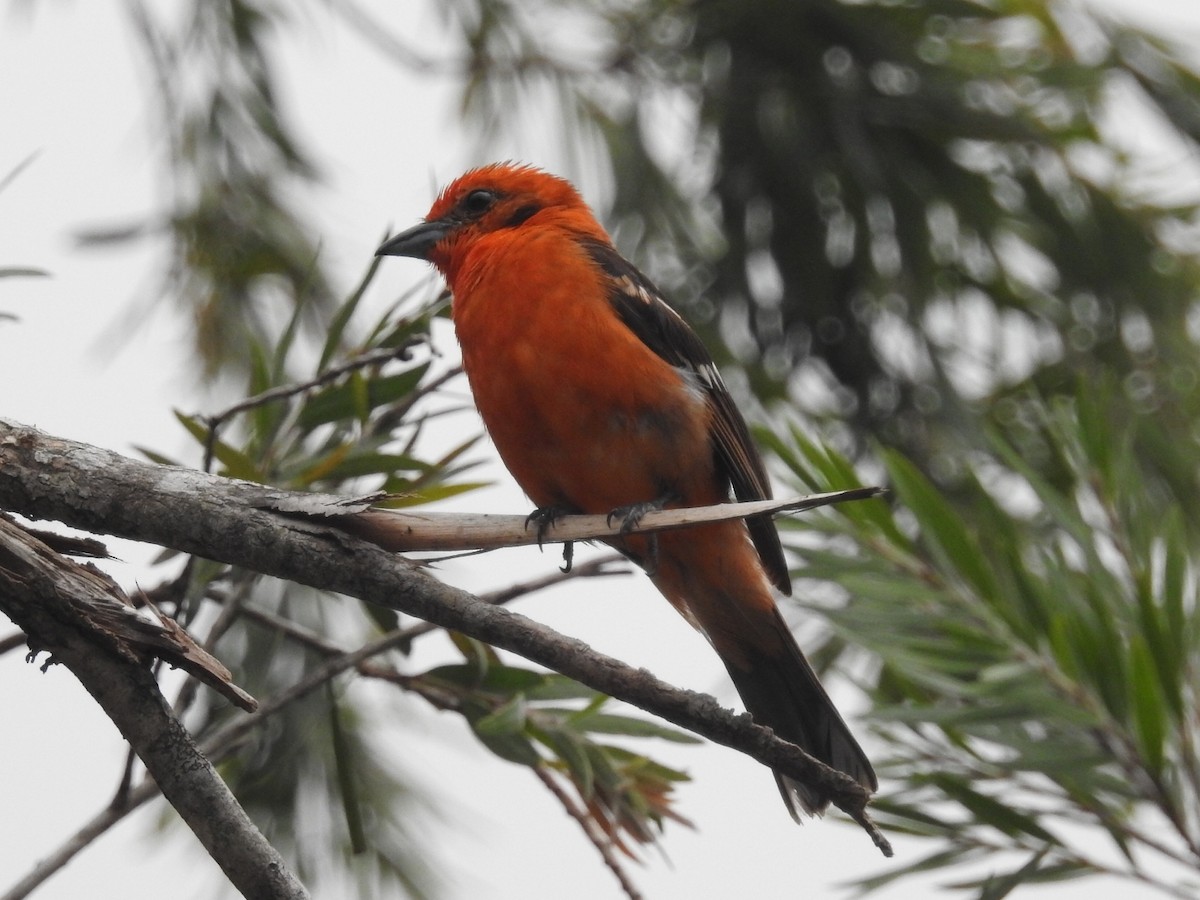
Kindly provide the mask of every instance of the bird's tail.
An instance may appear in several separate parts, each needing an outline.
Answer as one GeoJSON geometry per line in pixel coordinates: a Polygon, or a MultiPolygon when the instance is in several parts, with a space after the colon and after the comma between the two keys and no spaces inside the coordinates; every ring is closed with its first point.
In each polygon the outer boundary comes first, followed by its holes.
{"type": "MultiPolygon", "coordinates": [[[[742,523],[724,522],[658,535],[658,551],[650,576],[658,588],[686,619],[704,633],[721,658],[753,719],[825,764],[844,773],[873,793],[878,783],[868,759],[835,708],[781,616],[766,575],[742,523]]],[[[824,791],[777,774],[777,782],[791,815],[822,813],[830,799],[824,791]]],[[[646,559],[645,550],[631,539],[618,545],[636,558],[646,559]]]]}
{"type": "MultiPolygon", "coordinates": [[[[877,790],[877,779],[868,759],[837,710],[792,636],[778,609],[772,609],[780,641],[773,642],[776,652],[755,654],[746,666],[723,654],[723,661],[748,711],[757,723],[772,728],[776,735],[801,747],[811,756],[848,775],[869,791],[877,790]]],[[[820,814],[828,804],[829,797],[817,788],[776,773],[777,784],[792,816],[799,821],[799,813],[820,814]]]]}

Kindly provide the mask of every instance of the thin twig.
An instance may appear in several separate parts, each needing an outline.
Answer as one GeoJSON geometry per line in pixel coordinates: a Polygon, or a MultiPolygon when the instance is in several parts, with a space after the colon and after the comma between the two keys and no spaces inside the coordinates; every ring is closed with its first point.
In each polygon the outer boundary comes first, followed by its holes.
{"type": "MultiPolygon", "coordinates": [[[[626,561],[619,554],[608,554],[575,566],[569,573],[558,572],[514,584],[507,587],[479,595],[479,599],[488,604],[501,605],[574,578],[603,577],[625,574],[627,570],[612,568],[626,561]]],[[[347,651],[328,641],[324,636],[293,621],[249,603],[243,603],[241,611],[246,618],[327,656],[339,655],[347,651]]],[[[422,622],[400,630],[396,646],[402,646],[418,637],[441,630],[440,626],[422,622]]],[[[206,596],[218,603],[228,602],[228,596],[211,589],[206,596]]]]}
{"type": "Polygon", "coordinates": [[[205,443],[203,470],[210,471],[215,451],[215,445],[220,429],[227,420],[237,414],[276,401],[290,398],[304,392],[324,385],[351,371],[385,363],[394,359],[404,359],[411,349],[411,343],[400,347],[375,350],[350,359],[329,369],[308,381],[278,386],[244,399],[216,414],[200,417],[208,427],[208,435],[205,443]]]}
{"type": "Polygon", "coordinates": [[[331,524],[391,551],[476,550],[537,544],[608,539],[732,520],[803,511],[840,503],[876,498],[887,494],[884,488],[872,486],[782,499],[721,503],[703,507],[672,508],[648,511],[631,525],[604,514],[574,514],[559,516],[542,528],[531,525],[528,515],[457,513],[422,510],[398,511],[372,508],[379,495],[359,499],[311,493],[277,492],[265,503],[265,507],[288,515],[331,524]]]}
{"type": "Polygon", "coordinates": [[[0,655],[2,655],[27,644],[27,636],[20,630],[15,633],[0,639],[0,655]]]}
{"type": "Polygon", "coordinates": [[[554,779],[551,773],[543,766],[534,766],[533,771],[546,788],[555,796],[569,816],[575,820],[599,854],[604,863],[614,875],[629,900],[643,900],[643,896],[630,879],[613,850],[613,841],[599,831],[591,817],[587,815],[561,787],[554,779]]]}
{"type": "MultiPolygon", "coordinates": [[[[612,568],[624,562],[625,558],[617,554],[609,554],[574,566],[569,572],[556,571],[545,576],[479,595],[479,599],[491,605],[501,605],[528,594],[551,587],[574,577],[606,577],[614,575],[626,574],[626,570],[612,568]]],[[[429,623],[422,623],[409,628],[410,639],[435,631],[441,630],[440,626],[429,623]]]]}

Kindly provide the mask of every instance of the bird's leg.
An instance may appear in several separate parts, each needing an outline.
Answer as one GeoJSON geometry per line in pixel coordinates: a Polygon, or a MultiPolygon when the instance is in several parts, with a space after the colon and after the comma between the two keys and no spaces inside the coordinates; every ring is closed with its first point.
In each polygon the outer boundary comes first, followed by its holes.
{"type": "MultiPolygon", "coordinates": [[[[531,523],[536,523],[538,545],[541,550],[547,532],[557,520],[572,512],[564,507],[554,506],[536,508],[526,517],[525,524],[527,530],[531,523]]],[[[574,550],[573,541],[564,541],[563,546],[563,558],[564,564],[560,570],[564,573],[570,572],[573,565],[574,550]]]]}
{"type": "MultiPolygon", "coordinates": [[[[606,522],[611,527],[615,519],[622,519],[620,532],[625,535],[635,529],[646,513],[663,509],[668,503],[678,500],[677,496],[669,493],[655,500],[636,503],[616,508],[608,513],[606,522]]],[[[657,572],[658,549],[657,533],[646,534],[646,551],[644,560],[640,561],[641,566],[648,575],[653,576],[657,572]]]]}

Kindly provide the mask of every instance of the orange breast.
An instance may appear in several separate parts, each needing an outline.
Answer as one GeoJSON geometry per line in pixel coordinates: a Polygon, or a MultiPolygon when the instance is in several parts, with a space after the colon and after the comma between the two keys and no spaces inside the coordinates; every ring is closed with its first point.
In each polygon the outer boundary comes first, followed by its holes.
{"type": "Polygon", "coordinates": [[[658,499],[671,492],[690,504],[724,499],[716,479],[709,437],[709,409],[701,392],[680,372],[647,348],[616,316],[606,298],[602,274],[570,236],[553,230],[531,230],[529,234],[501,233],[478,240],[455,277],[453,314],[464,364],[480,414],[510,472],[538,506],[562,506],[586,512],[607,512],[622,505],[658,499]]]}

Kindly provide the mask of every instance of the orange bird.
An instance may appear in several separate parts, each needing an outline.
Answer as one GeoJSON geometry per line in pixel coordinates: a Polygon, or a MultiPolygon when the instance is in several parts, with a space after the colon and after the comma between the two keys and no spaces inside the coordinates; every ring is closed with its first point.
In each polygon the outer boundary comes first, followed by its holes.
{"type": "MultiPolygon", "coordinates": [[[[479,412],[507,468],[538,507],[531,517],[543,530],[558,514],[606,512],[631,524],[649,508],[713,505],[730,499],[756,500],[770,497],[769,481],[746,425],[703,344],[644,274],[622,257],[571,183],[531,167],[496,164],[470,171],[445,188],[422,223],[384,242],[377,253],[431,261],[445,277],[453,296],[453,318],[466,372],[479,412]]],[[[768,516],[646,535],[628,534],[609,543],[643,567],[662,594],[716,649],[753,719],[874,792],[878,785],[872,767],[800,650],[776,606],[771,587],[790,593],[790,580],[776,528],[768,516]]],[[[775,776],[791,815],[822,812],[829,798],[813,788],[780,775],[775,776]]]]}

